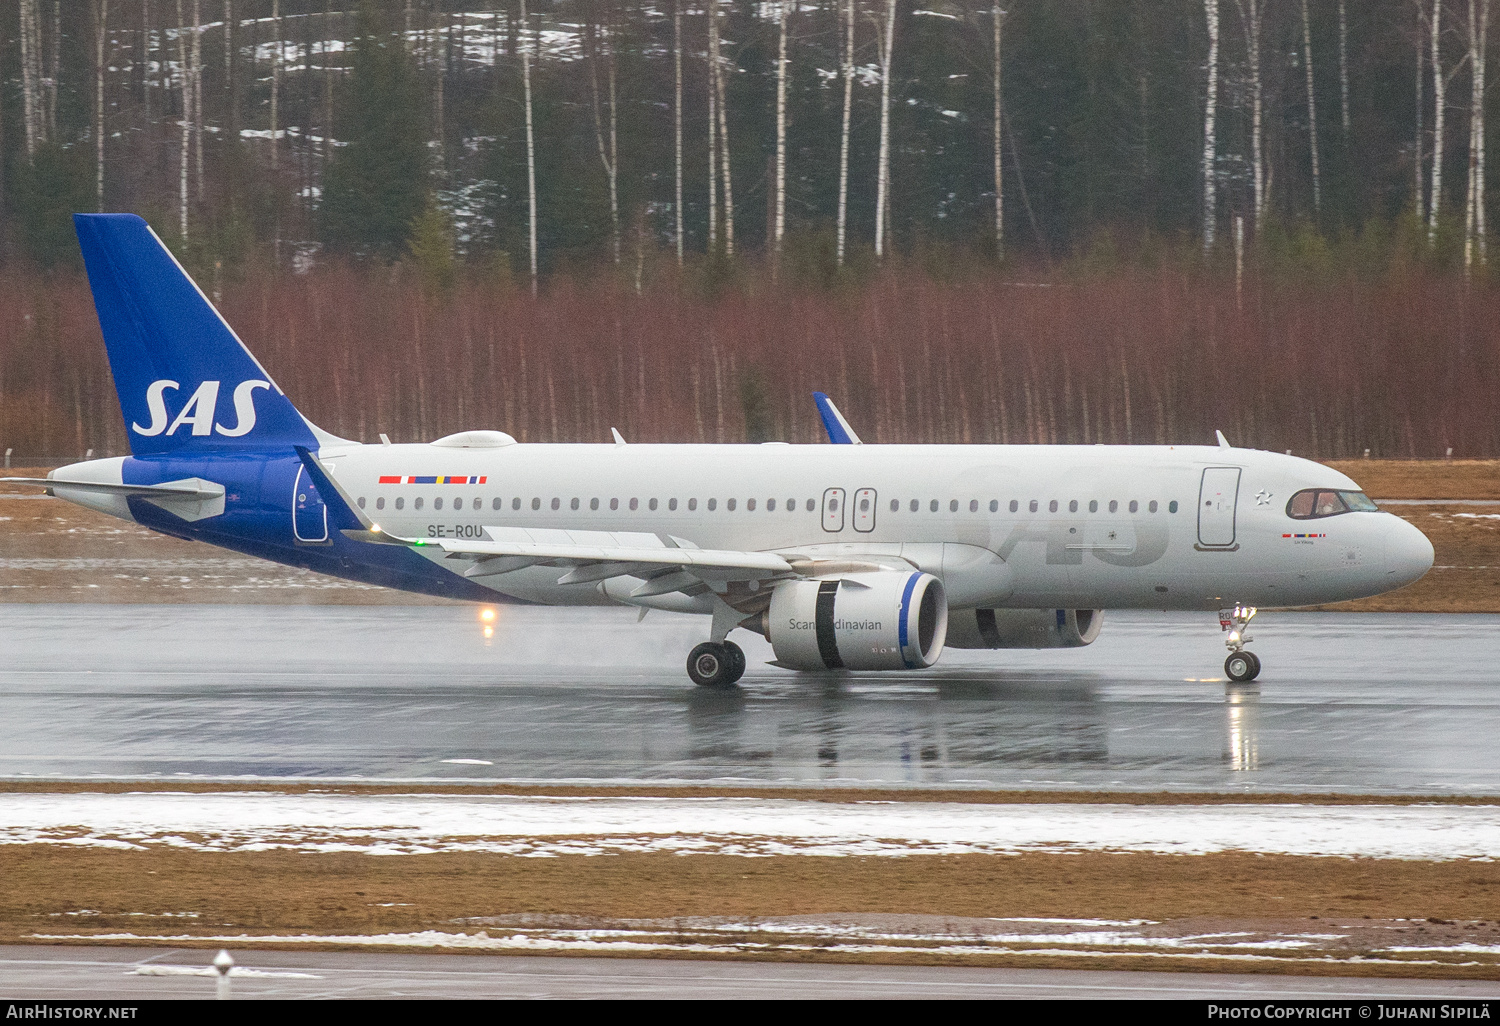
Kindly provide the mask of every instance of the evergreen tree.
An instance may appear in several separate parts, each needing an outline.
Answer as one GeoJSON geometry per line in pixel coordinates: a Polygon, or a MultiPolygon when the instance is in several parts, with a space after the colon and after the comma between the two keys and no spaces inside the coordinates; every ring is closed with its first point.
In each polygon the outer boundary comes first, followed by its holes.
{"type": "Polygon", "coordinates": [[[423,96],[415,67],[399,35],[391,31],[371,4],[360,8],[360,33],[354,45],[340,133],[348,144],[335,150],[325,178],[320,218],[323,241],[331,250],[396,260],[405,252],[411,225],[422,212],[427,200],[429,163],[423,96]]]}

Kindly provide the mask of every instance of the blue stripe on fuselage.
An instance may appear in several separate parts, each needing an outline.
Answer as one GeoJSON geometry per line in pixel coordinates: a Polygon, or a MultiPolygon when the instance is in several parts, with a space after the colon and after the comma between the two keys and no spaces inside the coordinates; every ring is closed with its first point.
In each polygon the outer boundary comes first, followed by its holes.
{"type": "Polygon", "coordinates": [[[197,540],[259,558],[348,580],[451,599],[488,602],[512,601],[424,558],[406,546],[354,541],[333,530],[327,544],[298,545],[293,536],[292,488],[302,461],[290,448],[284,452],[190,457],[134,457],[124,460],[121,477],[127,484],[152,484],[195,477],[216,482],[225,487],[225,511],[221,515],[190,522],[136,496],[127,500],[133,517],[143,525],[173,536],[197,540]]]}

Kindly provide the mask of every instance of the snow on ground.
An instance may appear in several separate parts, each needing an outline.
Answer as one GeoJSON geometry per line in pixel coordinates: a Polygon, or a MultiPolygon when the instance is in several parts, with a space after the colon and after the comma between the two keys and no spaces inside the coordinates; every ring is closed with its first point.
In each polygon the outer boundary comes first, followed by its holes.
{"type": "Polygon", "coordinates": [[[1500,858],[1500,817],[1493,806],[1415,805],[1264,805],[975,804],[870,801],[845,803],[752,798],[520,797],[511,796],[141,792],[120,794],[0,794],[0,844],[52,843],[121,848],[161,845],[211,851],[290,849],[321,852],[350,851],[395,855],[444,851],[482,851],[525,856],[657,852],[766,856],[792,854],[827,856],[1110,851],[1199,854],[1237,850],[1271,854],[1437,860],[1500,858]]]}

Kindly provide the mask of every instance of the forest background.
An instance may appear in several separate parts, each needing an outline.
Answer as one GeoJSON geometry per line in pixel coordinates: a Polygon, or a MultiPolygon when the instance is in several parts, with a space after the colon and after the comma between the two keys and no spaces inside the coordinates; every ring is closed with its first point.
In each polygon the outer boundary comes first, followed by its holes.
{"type": "Polygon", "coordinates": [[[422,440],[465,428],[501,428],[524,440],[606,441],[613,425],[633,441],[815,441],[822,435],[808,392],[830,390],[867,441],[1204,443],[1220,428],[1236,443],[1319,456],[1500,456],[1500,292],[1487,264],[1488,0],[1017,0],[1006,6],[902,0],[667,0],[664,6],[618,0],[15,0],[0,7],[0,449],[60,459],[129,451],[68,215],[75,210],[131,210],[147,218],[301,408],[325,428],[356,439],[422,440]]]}

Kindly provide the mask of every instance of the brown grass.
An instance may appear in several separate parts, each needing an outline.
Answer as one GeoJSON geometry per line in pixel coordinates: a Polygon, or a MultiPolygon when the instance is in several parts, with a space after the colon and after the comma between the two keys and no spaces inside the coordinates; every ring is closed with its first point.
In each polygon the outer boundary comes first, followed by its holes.
{"type": "Polygon", "coordinates": [[[1500,460],[1376,460],[1355,459],[1325,461],[1329,466],[1356,480],[1367,494],[1378,499],[1424,499],[1447,498],[1500,500],[1500,460]]]}

